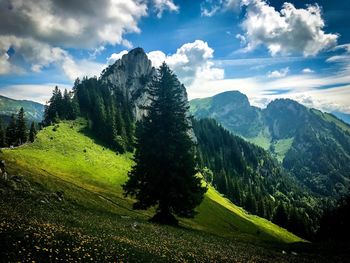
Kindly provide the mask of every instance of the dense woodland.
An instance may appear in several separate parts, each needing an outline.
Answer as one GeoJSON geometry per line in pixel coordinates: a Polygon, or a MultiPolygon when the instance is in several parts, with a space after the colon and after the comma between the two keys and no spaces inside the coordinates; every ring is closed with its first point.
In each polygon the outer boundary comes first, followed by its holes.
{"type": "Polygon", "coordinates": [[[193,128],[198,141],[198,162],[205,177],[208,182],[213,184],[219,191],[225,195],[236,204],[240,205],[250,212],[273,221],[277,224],[286,228],[293,232],[305,237],[310,237],[316,229],[317,219],[320,215],[315,212],[315,207],[311,207],[314,201],[307,191],[290,178],[286,172],[278,164],[276,160],[272,158],[268,152],[261,148],[247,142],[241,138],[233,135],[228,131],[220,126],[215,120],[209,119],[193,120],[193,128]]]}
{"type": "Polygon", "coordinates": [[[6,127],[0,118],[0,147],[5,147],[18,146],[23,144],[27,142],[34,142],[37,131],[36,125],[33,121],[28,128],[28,123],[25,116],[25,112],[22,107],[17,114],[12,114],[9,122],[6,127]]]}

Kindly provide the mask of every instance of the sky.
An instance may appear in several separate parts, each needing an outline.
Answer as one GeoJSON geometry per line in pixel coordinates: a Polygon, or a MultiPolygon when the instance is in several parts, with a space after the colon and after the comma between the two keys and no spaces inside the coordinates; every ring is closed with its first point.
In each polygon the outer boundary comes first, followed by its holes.
{"type": "Polygon", "coordinates": [[[347,16],[350,12],[350,1],[312,0],[291,0],[286,2],[278,0],[103,0],[0,0],[0,94],[17,99],[28,99],[43,103],[47,101],[55,85],[61,88],[71,89],[74,80],[78,77],[99,75],[102,70],[133,48],[142,47],[156,68],[164,61],[169,65],[185,85],[190,99],[206,97],[230,90],[238,90],[247,95],[252,105],[264,107],[272,100],[278,98],[291,98],[307,106],[318,108],[324,111],[350,113],[350,20],[347,16]]]}

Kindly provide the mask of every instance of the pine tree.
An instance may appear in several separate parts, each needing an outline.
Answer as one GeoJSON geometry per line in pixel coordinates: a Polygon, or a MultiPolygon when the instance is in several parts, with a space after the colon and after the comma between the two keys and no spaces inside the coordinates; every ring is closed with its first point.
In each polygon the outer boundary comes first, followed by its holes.
{"type": "Polygon", "coordinates": [[[138,125],[136,132],[136,140],[135,165],[129,174],[129,179],[123,187],[126,195],[135,196],[137,201],[134,205],[134,209],[146,209],[153,206],[157,206],[157,212],[152,221],[168,224],[178,224],[173,214],[185,217],[191,217],[195,215],[194,208],[200,204],[203,198],[206,188],[202,186],[200,178],[196,176],[194,153],[194,144],[189,134],[190,124],[187,114],[188,110],[187,102],[184,98],[184,87],[179,82],[175,76],[165,63],[159,69],[151,84],[149,91],[151,98],[151,104],[148,108],[148,113],[138,125]]]}
{"type": "Polygon", "coordinates": [[[284,227],[288,226],[287,225],[288,219],[288,215],[285,206],[281,202],[277,207],[273,216],[272,221],[273,222],[278,225],[284,227]]]}
{"type": "Polygon", "coordinates": [[[58,88],[57,85],[53,91],[53,94],[48,103],[49,104],[45,106],[44,120],[44,124],[46,125],[50,125],[50,124],[58,121],[63,115],[63,100],[61,92],[58,88]]]}
{"type": "Polygon", "coordinates": [[[35,123],[33,121],[31,124],[29,135],[29,140],[30,142],[34,142],[36,135],[37,132],[35,127],[35,123]]]}
{"type": "Polygon", "coordinates": [[[17,124],[15,114],[12,114],[11,117],[10,121],[6,129],[6,144],[9,146],[15,146],[17,143],[17,124]]]}
{"type": "Polygon", "coordinates": [[[27,140],[27,131],[25,115],[23,107],[22,107],[19,112],[18,114],[17,121],[16,132],[17,140],[19,145],[24,144],[27,140]]]}
{"type": "Polygon", "coordinates": [[[0,118],[0,147],[5,147],[6,145],[6,136],[5,129],[3,123],[3,122],[0,118]]]}

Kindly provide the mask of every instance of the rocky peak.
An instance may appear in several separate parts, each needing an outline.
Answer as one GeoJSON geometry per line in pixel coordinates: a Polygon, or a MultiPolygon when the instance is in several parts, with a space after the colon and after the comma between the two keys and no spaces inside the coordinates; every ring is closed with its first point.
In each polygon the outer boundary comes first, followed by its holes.
{"type": "Polygon", "coordinates": [[[108,83],[123,93],[133,105],[134,116],[137,120],[141,119],[144,112],[141,108],[149,104],[148,96],[146,91],[148,83],[149,83],[155,73],[155,70],[151,62],[142,48],[135,48],[124,55],[112,65],[107,68],[102,72],[101,77],[102,82],[108,83]]]}
{"type": "MultiPolygon", "coordinates": [[[[132,103],[134,117],[139,121],[146,113],[143,106],[147,106],[151,103],[147,89],[149,84],[156,72],[156,71],[151,62],[142,48],[135,48],[124,55],[112,65],[105,69],[102,73],[100,79],[103,82],[111,86],[112,91],[116,90],[120,91],[127,97],[129,102],[132,103]]],[[[183,89],[183,99],[187,102],[187,95],[185,87],[179,82],[178,85],[182,85],[183,89]]]]}

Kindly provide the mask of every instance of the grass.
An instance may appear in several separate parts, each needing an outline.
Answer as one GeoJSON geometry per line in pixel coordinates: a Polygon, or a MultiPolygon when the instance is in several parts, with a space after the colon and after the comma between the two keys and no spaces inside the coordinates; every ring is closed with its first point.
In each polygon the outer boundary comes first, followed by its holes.
{"type": "Polygon", "coordinates": [[[312,109],[311,111],[317,115],[323,118],[325,121],[334,123],[335,124],[340,128],[345,131],[350,132],[350,125],[344,122],[333,115],[325,112],[319,111],[321,110],[312,109]]]}
{"type": "Polygon", "coordinates": [[[127,174],[133,163],[130,154],[119,155],[97,144],[83,133],[86,123],[83,119],[75,122],[63,122],[55,127],[50,126],[39,132],[36,142],[11,150],[3,150],[1,158],[6,160],[9,174],[21,175],[26,184],[22,187],[20,183],[13,190],[7,185],[0,187],[1,192],[0,238],[9,254],[1,255],[13,260],[23,260],[16,251],[20,248],[26,251],[32,251],[31,258],[44,258],[64,255],[65,260],[69,261],[71,257],[85,259],[91,258],[95,260],[106,261],[120,259],[136,261],[141,258],[163,261],[197,261],[232,260],[234,256],[241,261],[246,261],[254,255],[259,260],[272,257],[284,261],[285,257],[279,251],[271,250],[272,246],[304,241],[303,240],[266,220],[250,214],[233,204],[210,186],[203,202],[198,208],[199,214],[193,219],[180,219],[180,227],[176,228],[151,224],[147,222],[155,210],[137,211],[131,209],[133,200],[124,197],[121,186],[127,178],[127,174]],[[64,199],[60,201],[56,196],[59,191],[64,192],[64,199]],[[48,244],[47,236],[52,237],[48,244]],[[68,254],[67,247],[72,248],[68,254]],[[52,249],[59,252],[53,254],[52,249]],[[1,233],[7,233],[4,238],[1,233]]]}
{"type": "Polygon", "coordinates": [[[268,150],[270,148],[271,142],[271,138],[268,137],[261,133],[259,133],[259,135],[255,137],[247,138],[245,139],[249,142],[259,146],[266,150],[268,150]]]}
{"type": "Polygon", "coordinates": [[[276,157],[279,162],[283,162],[283,160],[287,152],[288,152],[292,145],[294,140],[294,138],[286,138],[288,139],[283,139],[275,141],[273,145],[274,147],[274,153],[276,157]]]}

